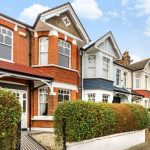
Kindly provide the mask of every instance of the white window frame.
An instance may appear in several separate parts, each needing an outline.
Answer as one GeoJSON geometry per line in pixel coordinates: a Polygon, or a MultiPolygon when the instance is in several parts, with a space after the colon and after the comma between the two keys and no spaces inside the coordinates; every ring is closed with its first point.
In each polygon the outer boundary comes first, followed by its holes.
{"type": "MultiPolygon", "coordinates": [[[[58,47],[61,46],[64,48],[67,48],[63,45],[60,45],[60,41],[66,44],[69,44],[70,48],[69,51],[70,49],[70,55],[66,55],[62,53],[59,52],[59,47],[58,50],[58,55],[61,55],[65,56],[69,58],[69,65],[68,63],[69,67],[65,67],[58,64],[60,66],[66,68],[71,68],[71,59],[72,45],[70,43],[65,41],[61,39],[59,39],[58,43],[58,47]]],[[[58,62],[59,60],[59,56],[58,57],[58,62]]]]}
{"type": "Polygon", "coordinates": [[[49,41],[48,37],[44,36],[44,37],[39,38],[39,65],[45,66],[43,65],[48,65],[48,53],[49,45],[49,41]],[[41,40],[43,39],[47,39],[48,40],[47,51],[48,52],[41,52],[41,40]],[[44,54],[46,53],[47,55],[47,64],[41,64],[41,54],[45,53],[44,54]]]}
{"type": "Polygon", "coordinates": [[[71,24],[71,23],[68,17],[66,16],[62,18],[62,20],[66,27],[70,26],[71,24]],[[68,23],[66,24],[65,20],[67,19],[68,23]]]}
{"type": "Polygon", "coordinates": [[[148,75],[145,75],[145,89],[148,89],[148,75]]]}
{"type": "Polygon", "coordinates": [[[89,101],[95,102],[96,94],[97,93],[89,93],[87,94],[88,100],[89,101]]]}
{"type": "Polygon", "coordinates": [[[69,100],[68,101],[70,101],[71,100],[71,90],[68,89],[62,89],[62,88],[58,89],[58,97],[59,95],[63,95],[63,101],[62,102],[59,102],[59,100],[58,100],[58,103],[62,103],[65,102],[65,100],[64,97],[65,95],[68,95],[69,96],[69,100]],[[60,92],[59,94],[59,91],[63,91],[63,93],[60,92]],[[68,91],[69,93],[67,93],[68,91]],[[64,92],[64,91],[66,91],[64,92]],[[65,93],[66,92],[66,93],[65,93]]]}
{"type": "Polygon", "coordinates": [[[102,97],[102,102],[104,103],[108,103],[110,98],[110,95],[108,94],[103,94],[102,97]]]}
{"type": "Polygon", "coordinates": [[[124,72],[123,76],[124,76],[123,82],[124,80],[124,86],[127,87],[128,74],[127,72],[124,72]]]}
{"type": "MultiPolygon", "coordinates": [[[[40,90],[43,89],[47,91],[48,91],[48,86],[47,88],[47,86],[43,86],[43,87],[38,88],[38,116],[48,116],[48,112],[47,111],[47,115],[41,115],[40,112],[40,103],[41,105],[40,99],[40,95],[42,94],[46,94],[47,95],[47,102],[43,102],[43,103],[47,103],[47,105],[48,105],[48,92],[46,93],[44,91],[44,93],[40,93],[40,90]]],[[[49,107],[49,106],[46,106],[48,107],[49,107]]],[[[48,108],[48,109],[49,109],[50,108],[48,108]]]]}
{"type": "Polygon", "coordinates": [[[109,79],[109,70],[110,66],[108,65],[110,65],[110,61],[109,58],[105,57],[103,57],[103,78],[105,79],[109,79]],[[104,72],[107,73],[107,78],[105,75],[104,77],[104,72]]]}
{"type": "Polygon", "coordinates": [[[136,89],[140,89],[141,85],[141,76],[140,75],[136,75],[135,78],[135,85],[136,89]],[[137,80],[139,82],[139,86],[137,86],[137,80]]]}
{"type": "Polygon", "coordinates": [[[116,69],[116,85],[119,86],[121,85],[121,70],[120,69],[116,69]],[[118,74],[118,71],[120,74],[118,74]],[[118,76],[117,76],[118,75],[118,76]],[[119,81],[119,82],[118,81],[119,81]],[[118,83],[117,82],[118,82],[118,83]]]}
{"type": "MultiPolygon", "coordinates": [[[[96,76],[96,55],[88,55],[88,71],[92,70],[91,69],[95,72],[92,73],[95,75],[89,77],[97,77],[96,76]],[[93,64],[95,65],[90,65],[91,63],[91,57],[95,62],[93,64]]],[[[89,74],[87,75],[89,76],[89,74]]]]}
{"type": "MultiPolygon", "coordinates": [[[[0,58],[0,60],[8,62],[13,62],[13,55],[14,51],[13,50],[13,37],[14,39],[13,31],[8,28],[1,25],[0,26],[1,30],[4,29],[7,31],[10,31],[12,34],[12,36],[6,35],[12,38],[11,52],[11,60],[2,58],[0,58]]],[[[7,46],[11,46],[3,43],[2,43],[0,43],[7,46]]]]}

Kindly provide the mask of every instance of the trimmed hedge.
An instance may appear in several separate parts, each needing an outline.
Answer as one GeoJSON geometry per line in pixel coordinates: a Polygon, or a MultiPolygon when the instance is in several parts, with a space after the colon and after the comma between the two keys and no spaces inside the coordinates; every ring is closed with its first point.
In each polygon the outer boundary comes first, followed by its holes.
{"type": "Polygon", "coordinates": [[[65,118],[66,122],[66,140],[69,142],[75,142],[94,138],[108,135],[116,133],[120,133],[125,132],[139,130],[147,128],[149,125],[149,118],[148,111],[143,107],[138,105],[132,104],[117,104],[99,103],[89,102],[78,101],[74,102],[66,102],[58,105],[55,112],[55,133],[57,136],[57,140],[60,141],[62,140],[63,122],[63,118],[65,118]]]}
{"type": "Polygon", "coordinates": [[[4,90],[0,88],[0,149],[3,150],[14,150],[16,149],[17,135],[17,125],[19,121],[20,123],[21,117],[21,107],[19,102],[13,93],[9,91],[5,90],[4,90]]]}

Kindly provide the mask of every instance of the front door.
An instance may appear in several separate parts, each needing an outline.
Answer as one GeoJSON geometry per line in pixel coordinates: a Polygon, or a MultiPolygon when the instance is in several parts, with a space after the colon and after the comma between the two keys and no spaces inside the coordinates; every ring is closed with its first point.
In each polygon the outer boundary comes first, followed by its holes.
{"type": "Polygon", "coordinates": [[[19,90],[13,90],[11,91],[15,94],[19,101],[22,107],[22,111],[21,122],[21,128],[23,129],[27,129],[27,91],[19,90]]]}

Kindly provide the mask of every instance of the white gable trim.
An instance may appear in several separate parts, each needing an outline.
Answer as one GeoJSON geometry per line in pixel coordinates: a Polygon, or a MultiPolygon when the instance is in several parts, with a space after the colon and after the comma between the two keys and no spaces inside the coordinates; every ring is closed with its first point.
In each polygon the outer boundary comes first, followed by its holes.
{"type": "MultiPolygon", "coordinates": [[[[119,57],[118,59],[122,58],[122,55],[115,41],[114,37],[113,37],[111,32],[110,32],[107,34],[98,41],[95,43],[95,48],[98,49],[100,49],[98,47],[102,42],[106,42],[104,41],[110,37],[113,43],[113,46],[117,53],[119,57]]],[[[102,51],[105,53],[107,52],[102,51]]]]}
{"type": "Polygon", "coordinates": [[[55,16],[58,16],[62,13],[68,11],[70,12],[73,18],[76,23],[77,28],[80,29],[81,32],[83,36],[87,43],[90,41],[90,40],[86,33],[82,27],[81,23],[80,22],[76,16],[73,10],[70,5],[71,4],[67,4],[67,5],[61,7],[53,10],[44,14],[42,14],[40,20],[45,23],[46,20],[55,16]]]}
{"type": "Polygon", "coordinates": [[[149,65],[150,61],[150,59],[145,66],[144,69],[145,71],[145,68],[149,65]]]}

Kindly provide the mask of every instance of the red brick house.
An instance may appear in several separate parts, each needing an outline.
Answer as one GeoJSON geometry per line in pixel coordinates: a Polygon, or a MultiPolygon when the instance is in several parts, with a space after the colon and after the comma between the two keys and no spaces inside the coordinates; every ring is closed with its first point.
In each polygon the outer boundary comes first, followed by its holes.
{"type": "Polygon", "coordinates": [[[26,24],[0,13],[0,87],[9,89],[13,91],[19,99],[23,109],[22,118],[22,128],[29,128],[35,130],[37,129],[42,130],[49,130],[53,128],[53,116],[54,110],[58,103],[62,102],[65,100],[75,100],[80,98],[81,85],[80,82],[81,76],[80,72],[81,72],[80,64],[81,59],[80,52],[80,48],[87,44],[90,40],[86,32],[81,23],[70,4],[66,2],[66,4],[60,6],[46,11],[38,15],[38,16],[33,26],[30,26],[26,24]]]}

